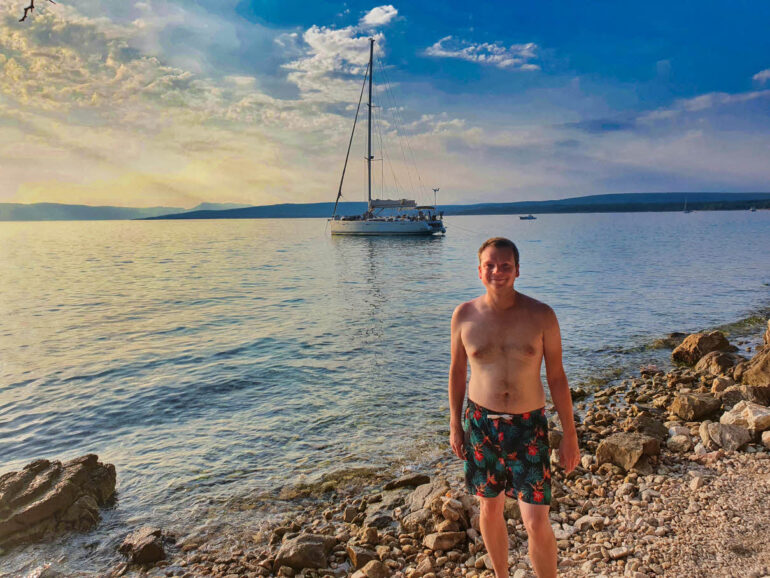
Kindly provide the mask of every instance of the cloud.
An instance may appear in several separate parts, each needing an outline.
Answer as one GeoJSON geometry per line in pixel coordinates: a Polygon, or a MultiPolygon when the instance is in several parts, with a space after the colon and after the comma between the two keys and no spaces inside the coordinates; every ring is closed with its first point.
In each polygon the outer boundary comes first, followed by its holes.
{"type": "Polygon", "coordinates": [[[765,84],[770,78],[770,69],[765,69],[755,74],[752,78],[755,81],[761,84],[765,84]]]}
{"type": "Polygon", "coordinates": [[[300,38],[295,33],[282,35],[275,40],[294,59],[283,66],[288,70],[287,80],[298,87],[302,98],[306,101],[329,104],[354,102],[357,98],[368,63],[370,37],[375,39],[375,56],[382,56],[385,37],[381,32],[374,32],[373,28],[387,24],[397,15],[397,10],[390,4],[371,9],[360,21],[358,25],[339,28],[314,25],[307,29],[300,38]]]}
{"type": "Polygon", "coordinates": [[[639,117],[639,121],[654,121],[673,118],[686,113],[694,113],[726,106],[745,103],[756,100],[770,97],[770,89],[737,93],[713,92],[686,99],[676,100],[673,106],[661,108],[644,114],[639,117]]]}
{"type": "Polygon", "coordinates": [[[384,25],[388,23],[397,16],[398,12],[394,6],[390,5],[385,5],[376,7],[369,11],[361,20],[361,24],[375,27],[384,25]]]}
{"type": "Polygon", "coordinates": [[[441,39],[425,50],[425,54],[436,57],[456,58],[468,61],[492,65],[499,68],[526,71],[539,70],[540,66],[532,62],[536,57],[538,47],[535,43],[515,44],[507,48],[499,43],[486,43],[476,44],[461,40],[456,40],[450,35],[441,39]]]}

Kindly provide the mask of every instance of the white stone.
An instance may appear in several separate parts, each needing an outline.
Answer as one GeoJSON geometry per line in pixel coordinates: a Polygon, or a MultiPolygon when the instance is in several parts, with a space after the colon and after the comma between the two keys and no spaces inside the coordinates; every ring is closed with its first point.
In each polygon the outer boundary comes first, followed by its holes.
{"type": "Polygon", "coordinates": [[[748,401],[741,401],[733,407],[733,409],[723,414],[720,419],[720,423],[730,425],[739,425],[754,431],[761,432],[770,429],[770,408],[748,401]]]}
{"type": "Polygon", "coordinates": [[[673,437],[679,435],[685,435],[690,436],[690,430],[687,426],[677,425],[669,428],[668,433],[669,431],[669,437],[673,437]]]}

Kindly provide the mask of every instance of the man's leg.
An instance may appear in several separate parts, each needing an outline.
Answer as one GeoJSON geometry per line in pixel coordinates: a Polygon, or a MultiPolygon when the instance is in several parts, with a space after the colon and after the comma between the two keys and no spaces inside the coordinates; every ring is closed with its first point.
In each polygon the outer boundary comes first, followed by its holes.
{"type": "Polygon", "coordinates": [[[503,514],[505,502],[505,493],[501,492],[497,497],[491,498],[479,497],[480,505],[480,527],[485,546],[490,557],[497,578],[508,578],[508,537],[507,528],[503,514]]]}
{"type": "Polygon", "coordinates": [[[522,515],[522,520],[528,533],[529,551],[530,560],[538,578],[555,578],[557,574],[557,549],[556,542],[549,519],[549,506],[530,504],[519,500],[518,504],[522,515]]]}

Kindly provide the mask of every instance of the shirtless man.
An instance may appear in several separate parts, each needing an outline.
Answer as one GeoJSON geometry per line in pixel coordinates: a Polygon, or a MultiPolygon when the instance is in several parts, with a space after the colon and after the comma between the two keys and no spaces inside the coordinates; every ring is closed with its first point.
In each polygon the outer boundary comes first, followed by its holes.
{"type": "Polygon", "coordinates": [[[560,464],[568,473],[575,468],[580,458],[568,382],[563,368],[561,339],[557,318],[549,306],[514,290],[514,281],[519,275],[519,253],[513,242],[500,237],[487,240],[479,250],[479,276],[487,290],[485,294],[455,308],[451,325],[451,364],[449,377],[450,441],[454,453],[465,462],[465,477],[469,491],[479,497],[481,533],[497,577],[508,577],[508,535],[503,513],[506,494],[517,498],[523,521],[528,534],[530,560],[538,578],[555,578],[557,571],[557,547],[549,519],[550,487],[550,468],[544,388],[540,378],[541,362],[545,359],[547,379],[553,401],[564,431],[559,450],[560,464]],[[469,360],[471,368],[467,406],[464,414],[462,408],[466,390],[467,365],[469,360]]]}

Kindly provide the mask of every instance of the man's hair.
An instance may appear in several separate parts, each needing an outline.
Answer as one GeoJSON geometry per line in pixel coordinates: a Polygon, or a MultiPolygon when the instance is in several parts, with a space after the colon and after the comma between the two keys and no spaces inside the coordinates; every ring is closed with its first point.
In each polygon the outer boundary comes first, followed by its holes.
{"type": "Polygon", "coordinates": [[[502,237],[494,237],[486,240],[481,246],[478,252],[479,261],[481,264],[481,255],[485,249],[491,246],[497,248],[506,248],[511,249],[514,255],[514,262],[517,267],[519,264],[519,252],[515,244],[509,239],[502,237]]]}

